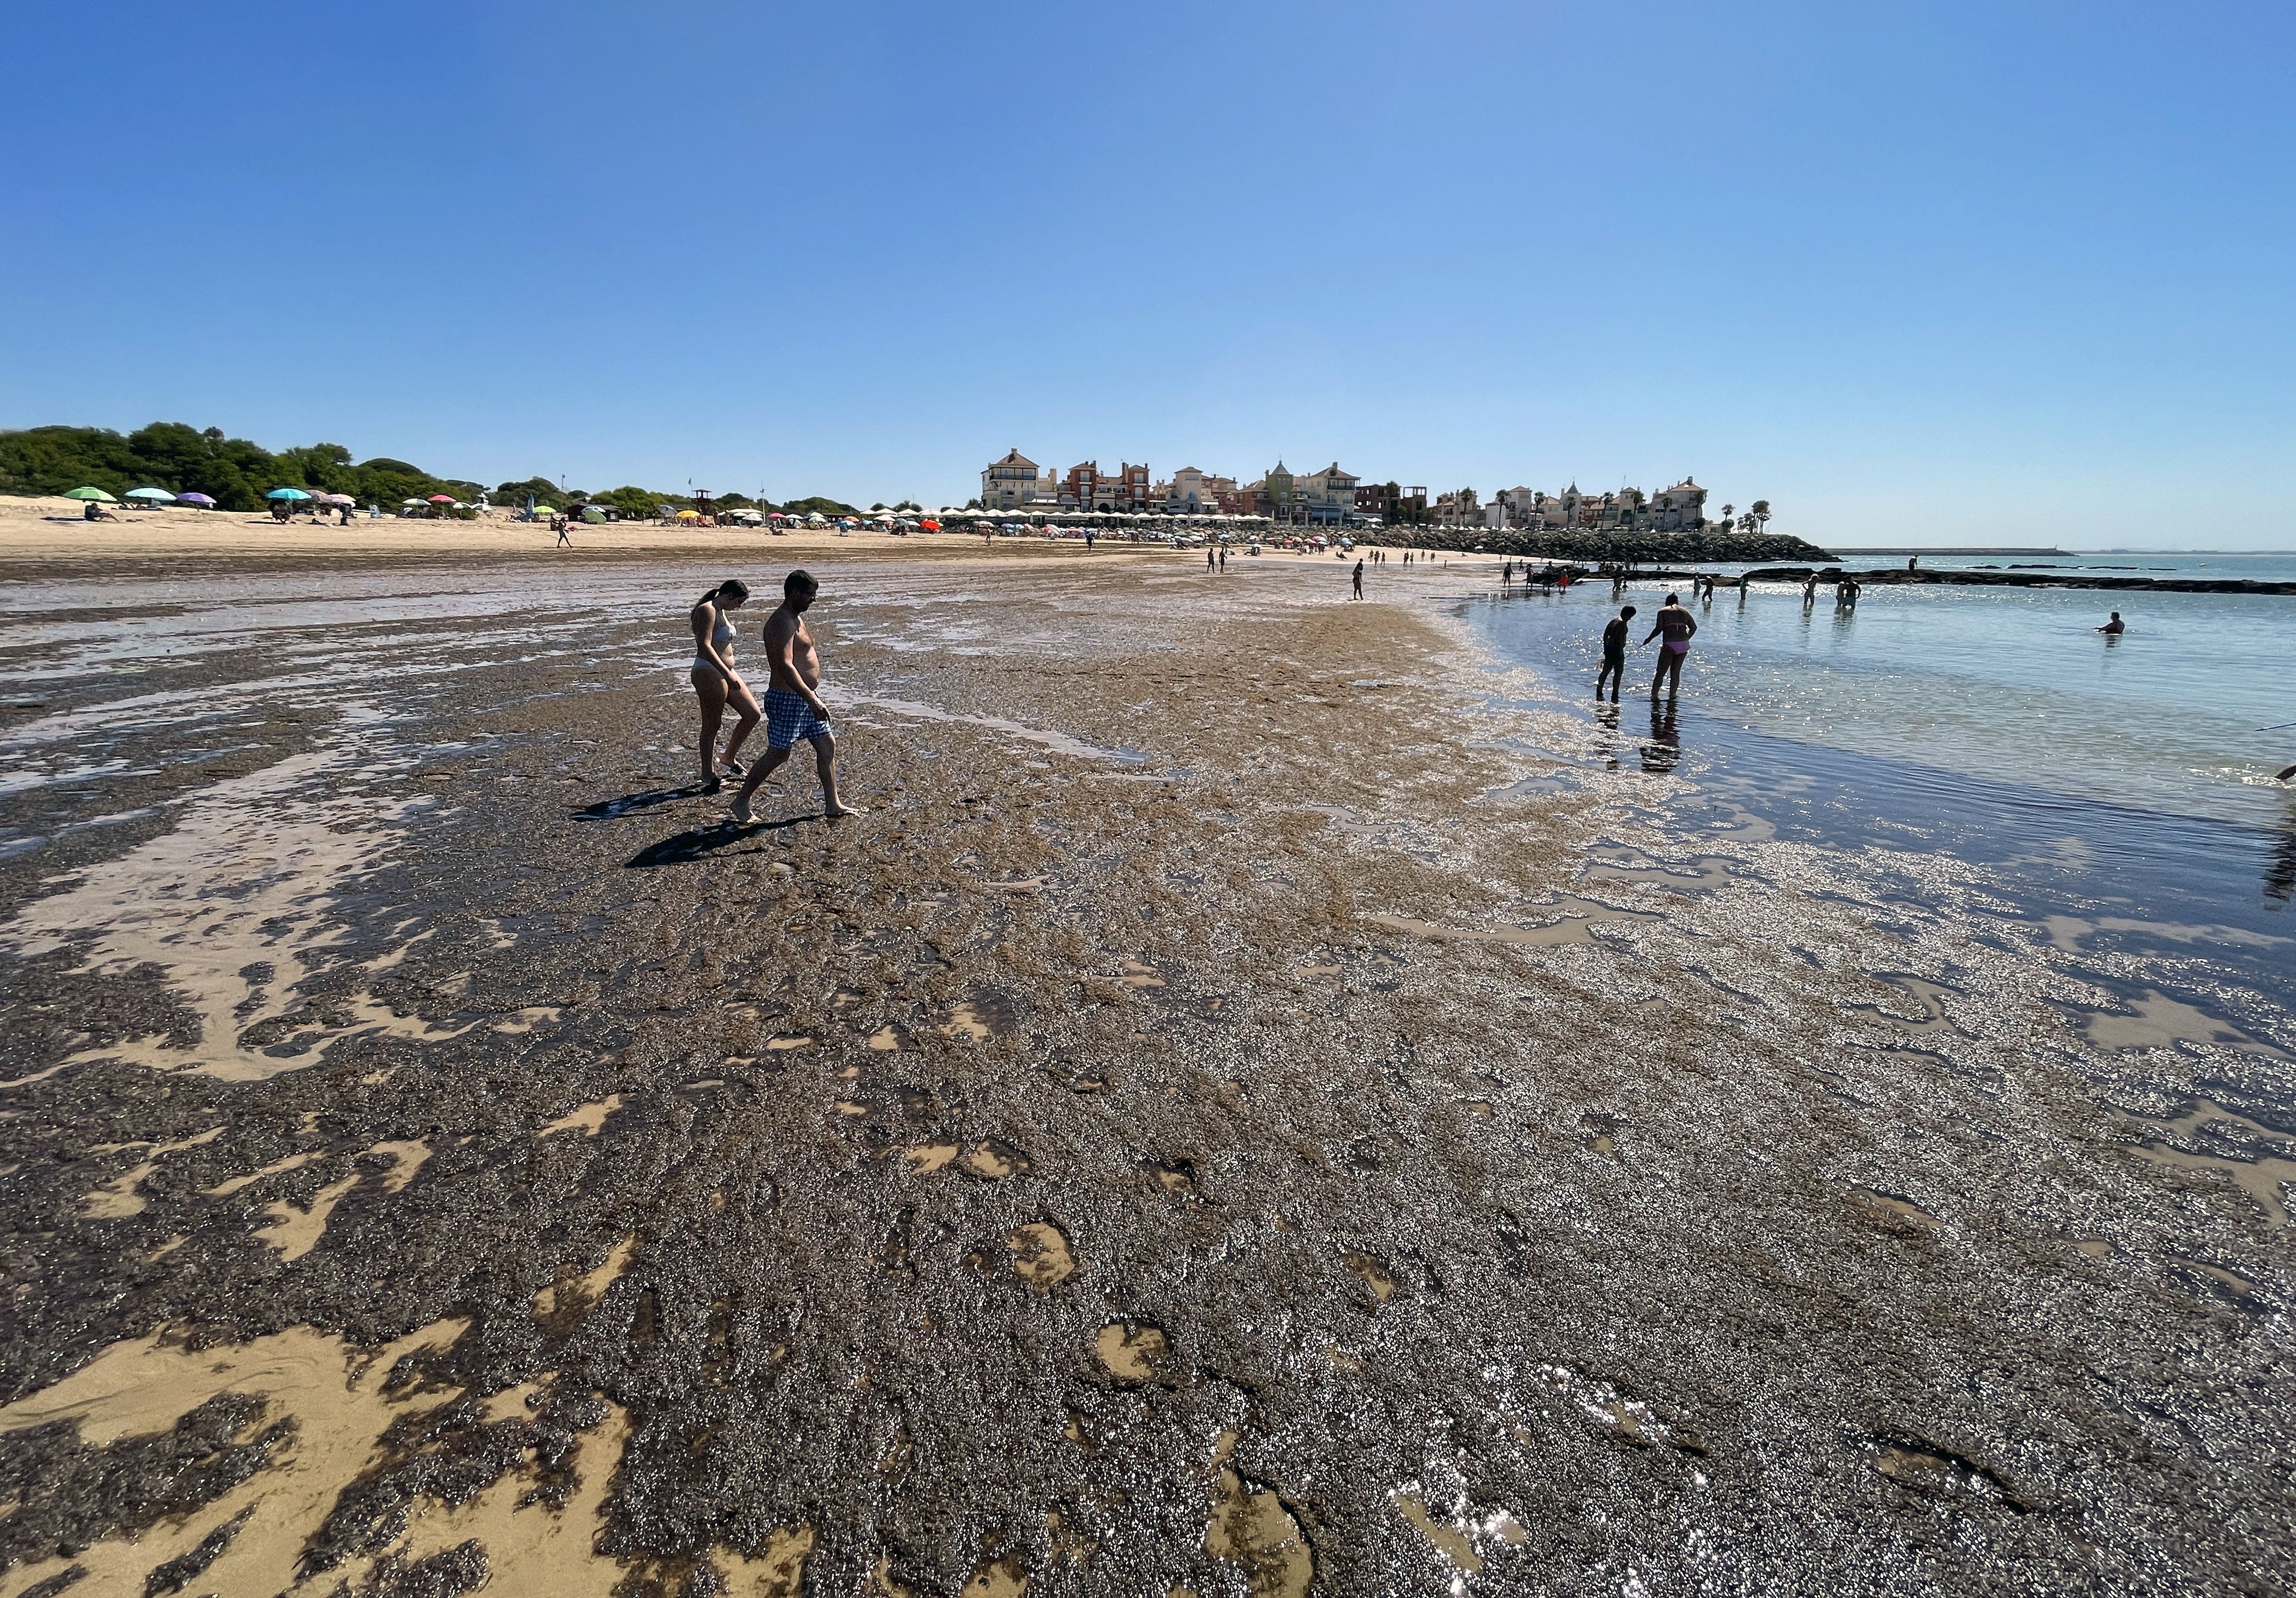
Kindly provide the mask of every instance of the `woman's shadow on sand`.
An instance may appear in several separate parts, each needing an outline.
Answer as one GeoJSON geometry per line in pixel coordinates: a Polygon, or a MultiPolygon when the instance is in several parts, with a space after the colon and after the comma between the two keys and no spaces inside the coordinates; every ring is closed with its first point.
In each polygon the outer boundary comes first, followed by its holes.
{"type": "MultiPolygon", "coordinates": [[[[670,835],[646,846],[626,862],[626,869],[643,869],[692,862],[727,852],[762,852],[762,848],[742,851],[736,847],[762,834],[781,831],[811,820],[824,819],[822,812],[742,825],[722,820],[670,835]]],[[[578,822],[605,822],[649,810],[678,800],[707,797],[701,785],[698,783],[643,791],[601,801],[574,811],[571,818],[578,822]]]]}

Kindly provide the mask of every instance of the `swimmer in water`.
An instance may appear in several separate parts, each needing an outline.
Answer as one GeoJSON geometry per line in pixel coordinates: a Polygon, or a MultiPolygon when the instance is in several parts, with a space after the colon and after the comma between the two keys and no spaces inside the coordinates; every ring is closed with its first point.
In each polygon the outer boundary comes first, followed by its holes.
{"type": "Polygon", "coordinates": [[[2108,622],[2093,629],[2097,633],[2110,636],[2117,636],[2126,632],[2126,625],[2118,611],[2112,611],[2108,622]]]}
{"type": "Polygon", "coordinates": [[[1662,689],[1671,682],[1670,692],[1678,692],[1682,665],[1699,623],[1681,602],[1677,594],[1669,593],[1664,605],[1656,615],[1653,629],[1641,643],[1645,646],[1654,638],[1664,637],[1651,691],[1654,702],[1662,689]]]}
{"type": "Polygon", "coordinates": [[[702,792],[716,793],[722,786],[721,773],[740,775],[745,771],[736,757],[739,748],[761,718],[758,702],[735,669],[732,657],[735,630],[726,615],[747,599],[749,589],[738,579],[729,579],[702,596],[689,614],[696,648],[689,676],[700,703],[701,725],[699,745],[702,792]],[[721,758],[717,754],[717,740],[725,710],[730,705],[740,718],[721,758]]]}

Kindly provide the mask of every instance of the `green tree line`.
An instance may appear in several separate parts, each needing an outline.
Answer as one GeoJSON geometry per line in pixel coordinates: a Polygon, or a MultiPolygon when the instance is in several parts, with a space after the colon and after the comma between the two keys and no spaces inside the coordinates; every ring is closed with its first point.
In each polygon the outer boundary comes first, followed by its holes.
{"type": "MultiPolygon", "coordinates": [[[[269,490],[283,487],[350,496],[359,503],[395,510],[405,501],[447,494],[458,500],[473,501],[483,489],[496,505],[518,509],[532,500],[562,509],[578,500],[607,506],[627,519],[652,519],[664,504],[685,506],[687,495],[627,486],[591,494],[538,477],[500,483],[488,491],[479,481],[440,478],[403,461],[380,456],[358,463],[343,445],[322,443],[274,452],[212,427],[201,430],[181,422],[156,422],[126,434],[107,429],[60,426],[0,431],[0,495],[57,495],[86,485],[122,497],[134,488],[155,487],[174,494],[201,492],[226,511],[259,511],[269,490]]],[[[736,495],[721,498],[718,504],[841,514],[858,513],[838,502],[814,496],[781,508],[736,495]]]]}

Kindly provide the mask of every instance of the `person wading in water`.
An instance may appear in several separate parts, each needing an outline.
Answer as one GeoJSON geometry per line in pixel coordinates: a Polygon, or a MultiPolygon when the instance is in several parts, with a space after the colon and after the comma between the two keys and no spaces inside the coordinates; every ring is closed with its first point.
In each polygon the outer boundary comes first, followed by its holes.
{"type": "Polygon", "coordinates": [[[1678,693],[1682,666],[1699,623],[1681,603],[1677,594],[1670,593],[1654,619],[1655,626],[1641,643],[1645,646],[1654,638],[1664,637],[1651,691],[1654,702],[1663,688],[1669,694],[1678,693]]]}

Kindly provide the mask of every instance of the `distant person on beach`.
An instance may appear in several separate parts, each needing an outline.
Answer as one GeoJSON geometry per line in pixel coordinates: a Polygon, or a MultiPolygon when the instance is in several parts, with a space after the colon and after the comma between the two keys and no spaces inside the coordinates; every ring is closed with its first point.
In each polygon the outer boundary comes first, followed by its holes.
{"type": "Polygon", "coordinates": [[[1803,604],[1806,611],[1814,606],[1817,580],[1817,574],[1813,570],[1806,578],[1803,586],[1803,604]]]}
{"type": "Polygon", "coordinates": [[[2111,613],[2110,621],[2093,629],[2097,633],[2110,636],[2118,636],[2126,632],[2126,625],[2119,611],[2115,611],[2111,613]]]}
{"type": "Polygon", "coordinates": [[[789,758],[795,743],[802,738],[813,745],[828,819],[861,814],[857,808],[841,803],[836,791],[835,746],[829,709],[817,692],[821,675],[817,651],[803,617],[818,594],[818,583],[800,569],[785,578],[783,602],[771,613],[763,630],[771,675],[764,702],[767,723],[768,752],[750,770],[730,809],[734,822],[747,825],[755,819],[749,802],[758,785],[789,758]]]}
{"type": "Polygon", "coordinates": [[[734,668],[732,652],[736,630],[726,616],[747,600],[749,590],[739,579],[728,579],[701,597],[689,614],[696,651],[689,676],[701,706],[700,757],[702,792],[716,793],[722,786],[721,773],[740,775],[744,769],[736,757],[738,749],[760,719],[760,705],[734,668]],[[721,757],[717,753],[717,740],[725,710],[730,703],[740,719],[721,757]]]}
{"type": "Polygon", "coordinates": [[[1906,569],[1909,573],[1915,571],[1918,568],[1919,556],[1916,554],[1909,557],[1906,569]]]}
{"type": "Polygon", "coordinates": [[[554,526],[556,535],[556,543],[554,547],[572,547],[569,532],[570,518],[561,517],[554,520],[554,526]]]}
{"type": "Polygon", "coordinates": [[[1654,637],[1663,639],[1651,692],[1654,701],[1671,681],[1670,692],[1678,692],[1682,665],[1698,626],[1696,619],[1671,592],[1654,619],[1654,627],[1641,643],[1646,646],[1654,637]]]}
{"type": "Polygon", "coordinates": [[[1351,597],[1355,600],[1361,600],[1364,596],[1363,591],[1365,561],[1359,559],[1354,566],[1352,577],[1353,594],[1351,597]]]}
{"type": "Polygon", "coordinates": [[[1605,626],[1602,637],[1602,664],[1597,681],[1596,696],[1599,701],[1603,696],[1605,679],[1609,680],[1611,701],[1616,704],[1622,684],[1629,633],[1629,623],[1637,612],[1636,607],[1628,604],[1605,626]]]}

